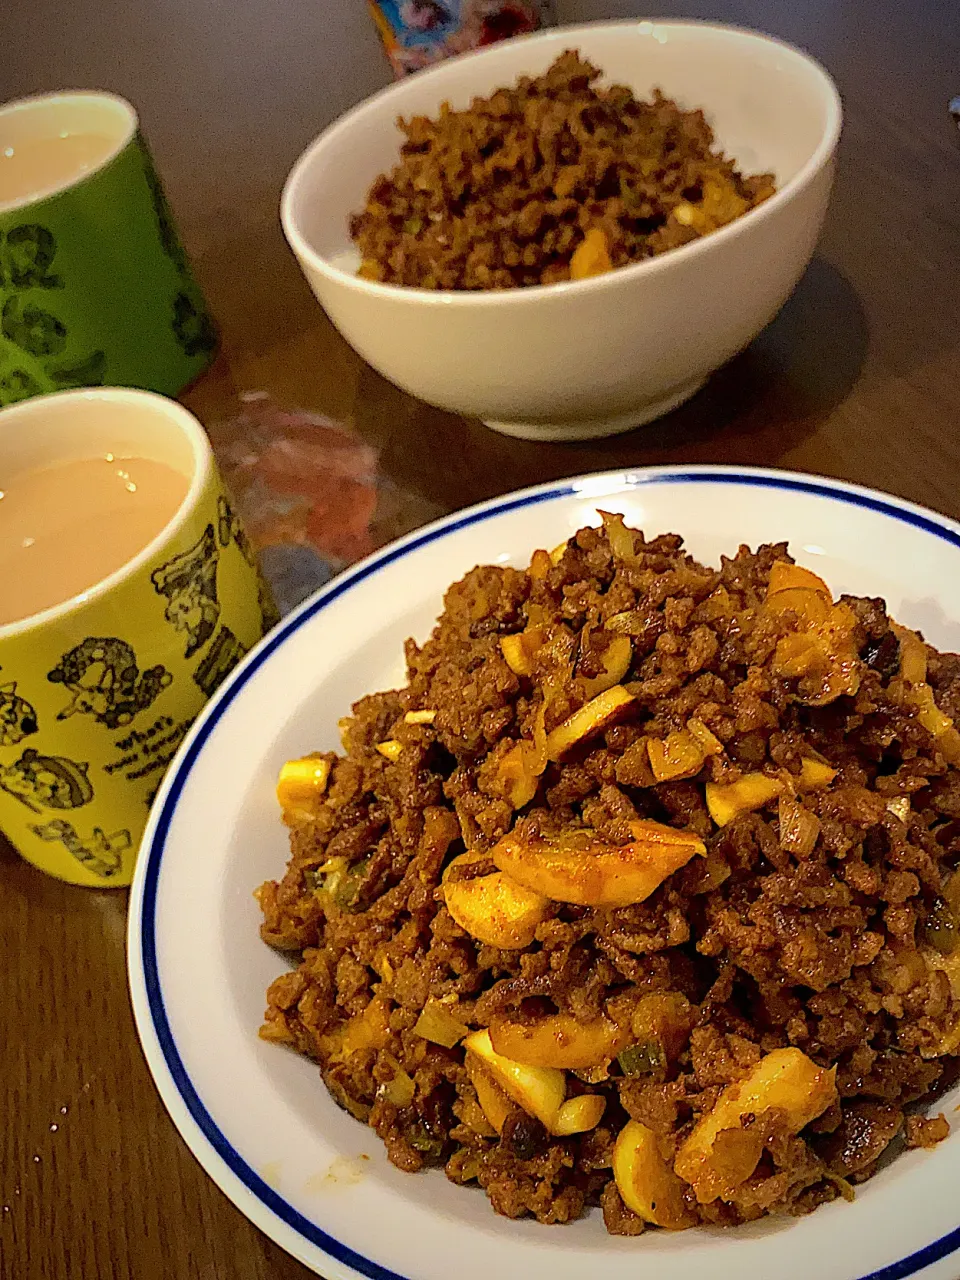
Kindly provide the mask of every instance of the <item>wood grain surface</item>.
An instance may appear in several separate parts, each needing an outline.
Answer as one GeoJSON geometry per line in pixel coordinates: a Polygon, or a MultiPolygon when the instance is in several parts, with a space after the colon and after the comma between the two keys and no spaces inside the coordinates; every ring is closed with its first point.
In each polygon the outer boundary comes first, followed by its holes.
{"type": "MultiPolygon", "coordinates": [[[[726,0],[661,4],[662,16],[708,17],[757,27],[802,44],[821,58],[841,86],[847,115],[835,195],[818,256],[779,319],[690,404],[650,427],[606,442],[560,446],[519,443],[415,402],[374,375],[339,339],[314,302],[280,236],[276,211],[280,182],[298,152],[323,123],[387,79],[361,0],[288,0],[281,5],[162,0],[141,7],[118,0],[6,0],[4,29],[20,32],[0,53],[0,97],[64,86],[108,86],[136,100],[202,281],[223,329],[223,354],[185,400],[207,423],[234,415],[241,391],[266,390],[280,403],[342,417],[381,452],[382,468],[432,509],[451,510],[518,486],[593,469],[678,461],[755,463],[807,469],[873,485],[960,517],[960,140],[946,105],[960,90],[960,31],[955,4],[935,0],[726,0]]],[[[0,841],[0,1278],[58,1280],[295,1280],[309,1273],[255,1230],[204,1175],[171,1125],[147,1073],[133,1027],[125,978],[125,893],[74,889],[35,872],[0,841]]],[[[631,0],[571,0],[559,6],[564,20],[638,14],[647,7],[631,0]]]]}

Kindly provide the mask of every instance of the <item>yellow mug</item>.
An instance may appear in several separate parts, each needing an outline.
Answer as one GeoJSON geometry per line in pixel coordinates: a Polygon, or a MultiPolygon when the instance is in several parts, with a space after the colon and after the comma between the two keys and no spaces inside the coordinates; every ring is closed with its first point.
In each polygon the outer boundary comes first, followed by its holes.
{"type": "Polygon", "coordinates": [[[49,874],[77,884],[100,887],[129,885],[148,810],[169,762],[206,700],[275,619],[272,601],[258,569],[256,557],[232,508],[202,426],[185,408],[156,394],[134,390],[97,388],[43,396],[0,410],[0,490],[24,473],[56,463],[105,456],[140,457],[167,464],[190,481],[186,498],[162,531],[127,564],[82,594],[27,618],[0,626],[0,829],[26,859],[49,874]]]}

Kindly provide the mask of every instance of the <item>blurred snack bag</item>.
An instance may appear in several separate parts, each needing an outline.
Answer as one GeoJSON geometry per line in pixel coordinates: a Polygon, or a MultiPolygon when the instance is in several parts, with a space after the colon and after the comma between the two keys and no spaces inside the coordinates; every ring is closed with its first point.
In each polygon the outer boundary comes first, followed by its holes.
{"type": "Polygon", "coordinates": [[[536,30],[547,20],[549,0],[367,0],[395,74],[400,77],[452,56],[517,35],[536,30]]]}
{"type": "Polygon", "coordinates": [[[238,416],[209,425],[208,431],[218,463],[282,615],[341,570],[385,543],[441,515],[441,508],[420,496],[401,489],[379,470],[377,451],[351,431],[347,424],[314,414],[281,409],[263,392],[243,393],[238,416]]]}

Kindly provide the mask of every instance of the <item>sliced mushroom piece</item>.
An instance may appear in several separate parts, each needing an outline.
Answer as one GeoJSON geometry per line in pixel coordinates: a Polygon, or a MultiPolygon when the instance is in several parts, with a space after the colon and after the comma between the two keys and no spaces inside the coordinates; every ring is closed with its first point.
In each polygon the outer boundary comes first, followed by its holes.
{"type": "Polygon", "coordinates": [[[580,1023],[570,1014],[558,1013],[527,1022],[523,1022],[504,1016],[493,1019],[489,1028],[492,1043],[496,1051],[515,1061],[529,1065],[578,1070],[597,1066],[614,1058],[633,1036],[629,1025],[620,1025],[604,1015],[586,1023],[580,1023]]]}
{"type": "Polygon", "coordinates": [[[639,1121],[630,1120],[619,1133],[614,1149],[612,1164],[616,1185],[626,1206],[646,1221],[667,1229],[680,1230],[696,1225],[696,1218],[684,1202],[684,1183],[661,1155],[654,1132],[639,1121]]]}
{"type": "Polygon", "coordinates": [[[537,926],[545,919],[550,904],[547,897],[499,870],[487,875],[443,883],[441,891],[450,915],[467,933],[481,942],[504,949],[518,949],[528,946],[533,940],[537,926]]]}
{"type": "Polygon", "coordinates": [[[784,789],[782,780],[757,772],[746,774],[736,782],[727,784],[706,783],[706,804],[711,817],[720,828],[727,825],[743,814],[757,810],[779,796],[784,789]]]}
{"type": "Polygon", "coordinates": [[[618,721],[627,709],[635,705],[635,698],[621,685],[616,685],[596,696],[547,734],[546,745],[547,756],[550,761],[558,761],[572,748],[596,735],[618,721]]]}
{"type": "Polygon", "coordinates": [[[483,1030],[474,1033],[464,1041],[465,1049],[479,1057],[501,1090],[516,1103],[550,1130],[565,1099],[566,1083],[564,1073],[558,1069],[526,1066],[510,1060],[494,1051],[489,1031],[483,1030]]]}
{"type": "MultiPolygon", "coordinates": [[[[783,1048],[766,1053],[743,1079],[726,1086],[712,1109],[699,1120],[680,1148],[674,1166],[676,1173],[694,1187],[699,1203],[706,1203],[727,1196],[754,1171],[748,1161],[723,1159],[730,1154],[717,1149],[718,1139],[727,1131],[744,1132],[745,1119],[775,1108],[783,1112],[791,1133],[797,1133],[820,1114],[838,1098],[835,1082],[836,1067],[824,1070],[798,1048],[783,1048]],[[734,1183],[729,1170],[734,1162],[738,1165],[734,1183]]],[[[762,1148],[756,1148],[755,1166],[762,1148]]]]}
{"type": "Polygon", "coordinates": [[[554,900],[586,906],[619,907],[644,901],[671,875],[695,856],[705,854],[705,844],[696,833],[669,827],[649,820],[641,820],[630,824],[633,841],[619,846],[603,842],[591,832],[575,833],[582,836],[582,842],[551,840],[507,834],[490,851],[494,861],[499,868],[521,884],[554,900]]]}

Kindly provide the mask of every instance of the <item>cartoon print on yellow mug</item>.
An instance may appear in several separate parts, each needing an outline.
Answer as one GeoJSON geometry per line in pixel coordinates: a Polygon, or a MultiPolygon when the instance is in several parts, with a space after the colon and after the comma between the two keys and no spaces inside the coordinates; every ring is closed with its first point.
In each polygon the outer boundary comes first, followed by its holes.
{"type": "Polygon", "coordinates": [[[128,883],[136,846],[135,825],[129,812],[122,823],[102,820],[98,804],[121,787],[136,788],[140,813],[147,811],[166,769],[203,703],[235,668],[264,631],[273,600],[241,522],[218,486],[200,507],[212,518],[194,524],[192,540],[171,546],[162,562],[142,575],[154,607],[146,609],[147,596],[129,612],[129,639],[117,634],[89,635],[63,652],[27,686],[21,670],[0,672],[0,749],[0,801],[7,799],[32,820],[25,827],[32,837],[78,868],[72,876],[60,862],[56,873],[83,882],[128,883]],[[67,751],[44,741],[47,731],[60,724],[73,727],[67,751]],[[35,688],[38,677],[59,694],[55,702],[35,688]],[[169,691],[188,714],[168,714],[174,709],[164,695],[169,691]],[[149,643],[153,664],[142,664],[137,651],[149,643]],[[242,607],[237,603],[237,581],[247,581],[242,607]],[[184,681],[194,686],[196,702],[184,698],[184,681]],[[94,740],[76,735],[102,735],[103,749],[93,747],[94,740]],[[78,823],[72,815],[90,812],[91,820],[78,823]]]}
{"type": "Polygon", "coordinates": [[[247,651],[246,647],[241,643],[227,627],[222,627],[213,642],[208,653],[198,665],[192,679],[209,697],[214,692],[238,664],[247,651]]]}
{"type": "Polygon", "coordinates": [[[218,553],[216,537],[212,523],[207,525],[198,542],[153,571],[151,577],[156,592],[168,600],[164,614],[168,622],[187,636],[184,657],[189,658],[199,650],[213,634],[220,616],[217,581],[218,553]]]}
{"type": "Polygon", "coordinates": [[[257,572],[259,604],[263,634],[272,629],[280,620],[280,614],[275,603],[272,590],[260,568],[255,550],[239,518],[234,512],[231,503],[224,494],[218,498],[218,538],[221,548],[227,548],[233,541],[245,560],[257,572]]]}
{"type": "Polygon", "coordinates": [[[264,635],[280,622],[281,615],[274,598],[274,593],[259,567],[257,571],[258,581],[258,599],[261,621],[262,631],[264,635]]]}
{"type": "Polygon", "coordinates": [[[234,513],[231,503],[224,494],[218,497],[218,537],[220,548],[227,548],[233,541],[247,562],[252,567],[256,566],[256,554],[239,517],[234,513]]]}
{"type": "Polygon", "coordinates": [[[133,646],[115,637],[90,637],[63,655],[55,668],[46,676],[51,683],[62,683],[74,696],[57,714],[57,720],[64,720],[75,714],[91,715],[95,721],[113,729],[127,725],[141,711],[151,706],[161,691],[171,683],[172,675],[160,664],[140,673],[133,646]]]}
{"type": "Polygon", "coordinates": [[[90,837],[81,837],[71,823],[61,819],[57,819],[43,825],[33,825],[29,828],[40,840],[51,842],[59,842],[77,862],[96,875],[106,879],[114,877],[122,868],[122,854],[131,848],[132,840],[129,830],[119,830],[108,837],[100,827],[94,827],[90,837]]]}
{"type": "Polygon", "coordinates": [[[29,748],[10,766],[0,765],[0,788],[36,813],[41,813],[43,808],[70,809],[82,807],[93,799],[94,790],[88,776],[90,764],[71,760],[65,757],[40,755],[34,748],[29,748]]]}
{"type": "Polygon", "coordinates": [[[0,684],[0,747],[19,744],[25,737],[35,734],[38,729],[37,713],[32,705],[17,693],[17,681],[0,684]]]}
{"type": "Polygon", "coordinates": [[[0,624],[0,831],[26,859],[53,876],[81,885],[118,887],[130,883],[149,808],[160,782],[208,697],[260,639],[270,591],[262,586],[256,556],[217,471],[209,440],[199,423],[178,403],[130,389],[90,389],[41,397],[1,410],[0,471],[13,477],[46,462],[37,442],[42,438],[70,457],[79,436],[92,457],[117,451],[117,440],[145,438],[144,452],[163,458],[188,481],[146,554],[137,555],[93,588],[33,616],[0,624]]]}

